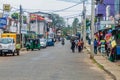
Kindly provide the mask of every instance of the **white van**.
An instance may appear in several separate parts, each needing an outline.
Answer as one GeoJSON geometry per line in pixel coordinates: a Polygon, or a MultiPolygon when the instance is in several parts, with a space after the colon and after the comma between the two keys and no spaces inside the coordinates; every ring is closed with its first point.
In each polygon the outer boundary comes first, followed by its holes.
{"type": "MultiPolygon", "coordinates": [[[[5,38],[0,38],[0,54],[3,55],[3,53],[6,57],[7,54],[12,54],[14,56],[16,51],[15,42],[13,38],[7,37],[5,38]]],[[[18,52],[17,55],[19,55],[18,52]]]]}

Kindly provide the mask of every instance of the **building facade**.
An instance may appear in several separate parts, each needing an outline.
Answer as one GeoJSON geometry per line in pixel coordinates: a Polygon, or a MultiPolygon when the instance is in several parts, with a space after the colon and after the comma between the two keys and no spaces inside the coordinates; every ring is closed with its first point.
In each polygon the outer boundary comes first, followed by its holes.
{"type": "Polygon", "coordinates": [[[99,30],[106,29],[106,25],[101,25],[100,21],[101,22],[102,21],[111,20],[108,18],[112,17],[110,18],[114,17],[115,13],[115,9],[114,6],[115,8],[114,3],[115,0],[101,0],[98,2],[97,3],[95,11],[96,20],[95,27],[95,32],[97,32],[99,30]]]}

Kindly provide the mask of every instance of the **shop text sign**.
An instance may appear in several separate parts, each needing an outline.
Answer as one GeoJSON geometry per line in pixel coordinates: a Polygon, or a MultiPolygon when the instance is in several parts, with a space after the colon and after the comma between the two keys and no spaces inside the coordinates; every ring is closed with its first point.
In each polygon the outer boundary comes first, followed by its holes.
{"type": "Polygon", "coordinates": [[[9,12],[11,9],[10,4],[3,4],[3,10],[7,12],[9,12]]]}
{"type": "Polygon", "coordinates": [[[7,25],[7,19],[5,18],[0,18],[0,29],[4,29],[7,25]]]}

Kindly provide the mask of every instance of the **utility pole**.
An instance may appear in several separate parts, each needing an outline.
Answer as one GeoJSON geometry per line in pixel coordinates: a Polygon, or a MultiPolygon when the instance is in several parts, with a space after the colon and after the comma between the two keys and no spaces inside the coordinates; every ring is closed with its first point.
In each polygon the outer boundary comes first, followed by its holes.
{"type": "Polygon", "coordinates": [[[20,4],[20,24],[19,28],[20,40],[21,42],[20,43],[22,44],[22,36],[21,32],[22,24],[22,6],[20,4]]]}
{"type": "Polygon", "coordinates": [[[92,0],[91,9],[91,52],[92,50],[90,57],[90,58],[94,58],[94,43],[93,45],[94,39],[94,32],[95,28],[94,24],[95,14],[95,0],[92,0]]]}
{"type": "Polygon", "coordinates": [[[38,26],[39,28],[38,23],[37,16],[39,15],[36,15],[36,34],[40,33],[38,31],[38,26]]]}
{"type": "Polygon", "coordinates": [[[86,12],[85,1],[83,1],[83,36],[84,46],[86,46],[86,12]]]}
{"type": "Polygon", "coordinates": [[[30,26],[31,20],[30,21],[31,17],[31,13],[29,13],[29,17],[27,18],[29,18],[28,25],[28,31],[31,31],[31,24],[30,26]]]}

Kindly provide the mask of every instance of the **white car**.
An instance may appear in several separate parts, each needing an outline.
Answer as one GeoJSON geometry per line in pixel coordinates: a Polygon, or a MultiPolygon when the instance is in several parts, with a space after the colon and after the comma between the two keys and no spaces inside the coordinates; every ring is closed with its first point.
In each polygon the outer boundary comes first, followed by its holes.
{"type": "Polygon", "coordinates": [[[47,40],[43,38],[41,39],[40,40],[41,47],[46,48],[47,46],[47,40]]]}
{"type": "MultiPolygon", "coordinates": [[[[16,49],[16,48],[14,39],[12,38],[0,38],[0,53],[2,56],[4,52],[4,55],[9,54],[13,54],[14,57],[16,49]]],[[[19,55],[18,52],[17,55],[19,55]]]]}

